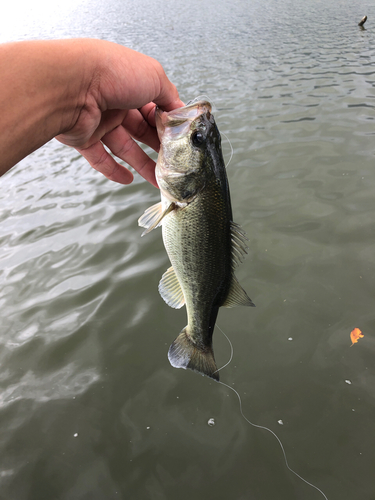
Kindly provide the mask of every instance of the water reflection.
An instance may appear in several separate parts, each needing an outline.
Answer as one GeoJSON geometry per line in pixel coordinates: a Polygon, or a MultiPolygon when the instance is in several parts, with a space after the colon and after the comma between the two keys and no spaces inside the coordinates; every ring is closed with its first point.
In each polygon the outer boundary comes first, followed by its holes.
{"type": "Polygon", "coordinates": [[[93,384],[99,380],[99,376],[94,369],[85,371],[71,363],[66,366],[62,369],[51,374],[43,373],[39,376],[30,371],[26,373],[15,383],[9,384],[7,388],[0,393],[0,407],[4,407],[18,401],[31,400],[37,403],[44,403],[54,399],[58,400],[70,398],[81,394],[87,390],[89,386],[93,384]]]}

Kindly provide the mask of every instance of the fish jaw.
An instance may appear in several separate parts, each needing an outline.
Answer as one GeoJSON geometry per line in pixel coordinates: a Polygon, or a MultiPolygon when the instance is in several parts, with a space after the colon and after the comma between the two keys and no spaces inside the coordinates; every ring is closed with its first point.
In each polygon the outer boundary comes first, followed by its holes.
{"type": "Polygon", "coordinates": [[[155,117],[158,136],[161,143],[161,145],[172,140],[177,140],[187,135],[188,134],[192,123],[203,114],[211,113],[212,109],[211,104],[207,101],[198,101],[198,102],[167,112],[163,111],[157,107],[155,117]]]}
{"type": "Polygon", "coordinates": [[[163,195],[172,202],[179,203],[190,203],[203,188],[207,174],[205,170],[205,149],[196,145],[195,140],[198,132],[202,138],[207,135],[207,131],[214,122],[211,113],[211,105],[206,101],[199,101],[170,112],[165,112],[158,108],[156,112],[156,125],[161,144],[156,167],[156,178],[160,189],[163,195]]]}

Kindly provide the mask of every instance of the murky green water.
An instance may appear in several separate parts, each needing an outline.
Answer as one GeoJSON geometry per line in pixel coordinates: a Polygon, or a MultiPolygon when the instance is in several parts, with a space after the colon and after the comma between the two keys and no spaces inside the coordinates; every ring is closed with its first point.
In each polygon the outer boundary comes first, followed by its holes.
{"type": "MultiPolygon", "coordinates": [[[[329,500],[375,499],[375,333],[375,202],[374,135],[375,77],[374,8],[372,2],[320,1],[144,1],[95,1],[38,3],[25,7],[14,1],[1,16],[0,40],[81,36],[101,37],[121,43],[158,58],[186,101],[204,93],[215,102],[217,124],[235,150],[228,169],[235,219],[248,232],[250,252],[237,276],[258,307],[221,310],[218,323],[234,343],[234,358],[220,378],[241,393],[244,413],[251,421],[271,428],[282,439],[291,468],[323,490],[329,500]],[[358,326],[366,336],[351,348],[349,333],[358,326]],[[366,31],[356,24],[367,13],[366,31]]],[[[6,500],[105,500],[120,499],[317,500],[324,497],[287,471],[279,445],[271,434],[249,426],[240,414],[236,396],[224,387],[190,372],[171,368],[167,359],[167,348],[185,324],[185,312],[168,308],[157,292],[158,281],[169,264],[158,230],[141,239],[136,219],[159,198],[158,191],[138,177],[128,188],[110,182],[91,169],[77,153],[53,141],[1,178],[0,200],[0,498],[6,500]]],[[[227,340],[216,330],[215,351],[218,364],[225,364],[231,354],[227,340]]],[[[231,147],[225,143],[225,154],[229,160],[231,147]]]]}

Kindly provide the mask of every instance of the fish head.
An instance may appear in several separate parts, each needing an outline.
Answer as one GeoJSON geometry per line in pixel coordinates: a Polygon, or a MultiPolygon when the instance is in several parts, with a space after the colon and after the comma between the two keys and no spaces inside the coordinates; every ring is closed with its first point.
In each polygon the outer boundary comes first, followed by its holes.
{"type": "Polygon", "coordinates": [[[200,100],[166,113],[157,107],[156,114],[156,126],[161,145],[156,168],[156,178],[163,195],[171,201],[179,203],[190,203],[204,187],[208,177],[213,174],[212,157],[216,152],[222,159],[221,148],[221,138],[213,117],[211,104],[204,100],[200,100]]]}

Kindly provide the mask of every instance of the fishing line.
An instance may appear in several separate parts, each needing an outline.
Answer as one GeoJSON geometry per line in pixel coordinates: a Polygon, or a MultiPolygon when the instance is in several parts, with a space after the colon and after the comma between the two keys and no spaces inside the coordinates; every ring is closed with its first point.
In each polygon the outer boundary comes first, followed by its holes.
{"type": "Polygon", "coordinates": [[[224,136],[228,142],[231,149],[231,152],[229,160],[226,165],[226,169],[227,169],[232,159],[234,152],[232,145],[227,135],[222,132],[219,133],[224,136]]]}
{"type": "Polygon", "coordinates": [[[201,94],[196,97],[188,102],[186,105],[189,105],[194,104],[200,101],[206,101],[210,103],[211,105],[212,112],[216,112],[217,108],[214,103],[207,94],[201,94]]]}
{"type": "Polygon", "coordinates": [[[214,372],[213,373],[219,372],[221,370],[230,364],[231,360],[232,362],[233,355],[234,349],[233,351],[233,346],[230,340],[226,334],[224,332],[219,326],[220,325],[216,325],[217,327],[226,338],[228,340],[231,350],[230,358],[228,362],[224,365],[218,369],[214,372]]]}
{"type": "MultiPolygon", "coordinates": [[[[252,422],[244,415],[242,407],[242,400],[238,392],[232,387],[226,384],[219,380],[218,383],[224,386],[233,391],[236,395],[238,399],[239,403],[240,412],[243,418],[252,426],[256,428],[266,430],[274,436],[278,443],[282,451],[286,467],[291,472],[306,484],[318,491],[326,500],[328,499],[324,492],[316,486],[305,479],[290,467],[289,465],[284,447],[280,439],[275,432],[270,429],[266,427],[252,422]]],[[[219,371],[226,367],[232,361],[234,349],[232,343],[228,337],[220,327],[216,325],[229,342],[231,350],[230,358],[228,362],[216,371],[219,371]]]]}

